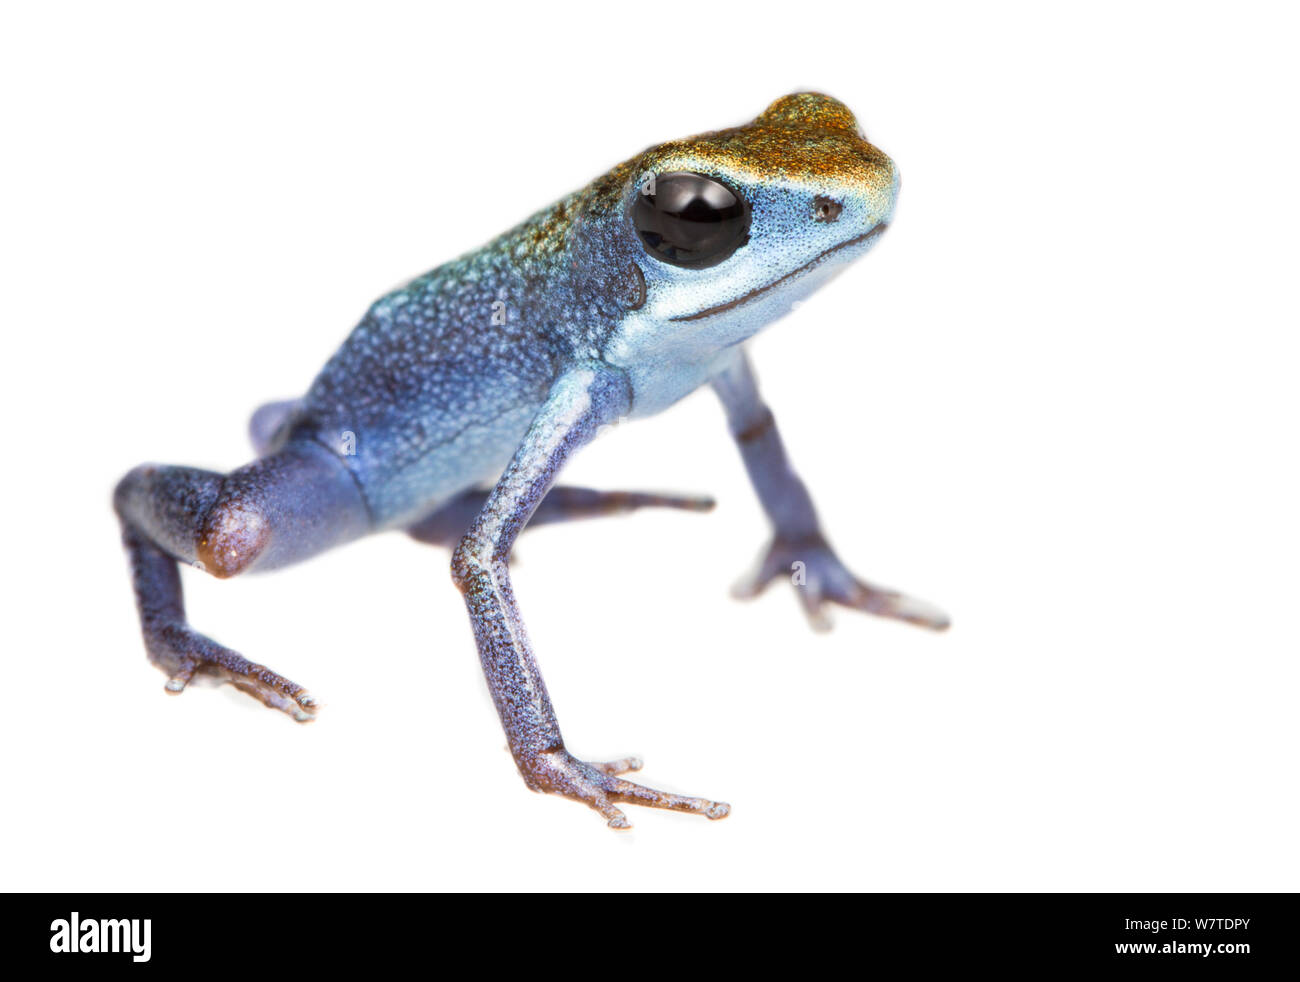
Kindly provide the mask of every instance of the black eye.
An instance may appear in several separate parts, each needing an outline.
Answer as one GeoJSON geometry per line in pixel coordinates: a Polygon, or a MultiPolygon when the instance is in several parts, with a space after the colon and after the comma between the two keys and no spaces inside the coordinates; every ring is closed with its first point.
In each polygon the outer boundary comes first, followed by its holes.
{"type": "Polygon", "coordinates": [[[661,260],[687,268],[704,268],[720,264],[748,241],[750,210],[745,200],[720,181],[694,173],[676,172],[646,178],[639,187],[631,212],[632,220],[647,250],[661,260]]]}

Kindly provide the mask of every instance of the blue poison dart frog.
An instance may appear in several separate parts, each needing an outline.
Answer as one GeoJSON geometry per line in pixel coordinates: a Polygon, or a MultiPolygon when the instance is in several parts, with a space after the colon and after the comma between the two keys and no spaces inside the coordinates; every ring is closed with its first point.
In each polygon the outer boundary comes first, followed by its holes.
{"type": "Polygon", "coordinates": [[[114,505],[122,526],[147,654],[168,676],[167,691],[180,693],[196,673],[215,674],[301,721],[314,719],[318,704],[302,687],[202,635],[187,623],[177,564],[186,563],[220,578],[289,565],[369,533],[400,528],[419,541],[450,546],[452,579],[464,597],[486,679],[517,767],[528,787],[584,802],[615,828],[630,827],[618,804],[638,804],[724,818],[728,804],[653,790],[620,776],[641,766],[637,758],[588,763],[567,751],[510,582],[510,549],[524,526],[600,516],[654,506],[700,511],[713,507],[709,498],[592,490],[555,483],[567,460],[608,424],[658,413],[705,383],[721,398],[731,433],[775,533],[755,570],[736,590],[752,597],[774,579],[790,577],[815,628],[828,625],[823,609],[830,602],[940,630],[949,620],[927,603],[867,584],[848,571],[826,541],[806,488],[790,466],[772,414],[757,390],[744,343],[877,243],[892,218],[900,178],[893,162],[865,139],[853,114],[839,101],[811,92],[781,97],[749,124],[651,147],[476,250],[419,277],[375,302],[301,398],[257,409],[249,426],[258,459],[227,474],[177,466],[143,465],[129,472],[115,488],[114,505]]]}

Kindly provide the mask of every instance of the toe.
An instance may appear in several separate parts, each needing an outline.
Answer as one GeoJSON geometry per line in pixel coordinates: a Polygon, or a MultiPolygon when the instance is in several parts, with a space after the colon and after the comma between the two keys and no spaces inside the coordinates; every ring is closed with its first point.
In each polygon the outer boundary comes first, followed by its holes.
{"type": "Polygon", "coordinates": [[[938,631],[944,631],[950,626],[951,620],[945,612],[936,606],[926,601],[906,596],[900,596],[895,604],[895,616],[914,624],[938,631]]]}
{"type": "Polygon", "coordinates": [[[165,685],[166,691],[171,694],[178,694],[183,692],[193,677],[197,666],[194,661],[186,661],[172,674],[165,685]]]}
{"type": "Polygon", "coordinates": [[[760,564],[744,575],[732,585],[730,592],[732,597],[739,600],[751,600],[762,594],[773,579],[773,574],[764,564],[760,564]]]}
{"type": "Polygon", "coordinates": [[[653,507],[663,507],[681,510],[699,512],[707,512],[715,509],[716,503],[712,497],[701,495],[667,495],[645,494],[641,503],[653,507]]]}
{"type": "Polygon", "coordinates": [[[600,794],[587,798],[587,803],[604,817],[609,828],[621,831],[631,829],[632,825],[622,810],[617,807],[604,795],[600,794]]]}
{"type": "Polygon", "coordinates": [[[609,797],[625,803],[672,810],[702,814],[711,819],[720,819],[729,814],[730,805],[702,798],[680,795],[664,792],[620,779],[610,781],[607,791],[609,797]]]}
{"type": "Polygon", "coordinates": [[[606,775],[615,776],[625,773],[640,770],[644,764],[639,756],[630,756],[613,761],[593,763],[590,765],[606,775]]]}
{"type": "Polygon", "coordinates": [[[951,623],[947,614],[931,603],[890,590],[881,589],[858,581],[845,601],[847,605],[881,616],[893,618],[938,631],[946,630],[951,623]]]}
{"type": "Polygon", "coordinates": [[[833,627],[833,622],[827,610],[823,598],[820,593],[809,586],[796,587],[796,592],[801,606],[808,621],[813,630],[822,633],[828,632],[833,627]]]}

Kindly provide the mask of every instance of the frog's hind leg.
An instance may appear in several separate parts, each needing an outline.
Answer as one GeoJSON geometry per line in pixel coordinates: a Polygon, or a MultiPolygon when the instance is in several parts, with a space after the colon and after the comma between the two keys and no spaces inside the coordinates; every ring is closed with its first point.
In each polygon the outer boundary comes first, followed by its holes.
{"type": "MultiPolygon", "coordinates": [[[[559,486],[550,490],[530,519],[527,528],[545,524],[579,520],[632,512],[647,507],[660,507],[699,512],[711,511],[716,503],[708,496],[673,495],[649,492],[602,491],[580,487],[559,486]]],[[[426,543],[454,547],[469,528],[487,500],[490,491],[472,488],[406,529],[413,538],[426,543]]]]}
{"type": "Polygon", "coordinates": [[[128,556],[145,645],[150,659],[168,674],[167,691],[180,693],[196,673],[212,674],[250,692],[269,706],[289,713],[301,722],[313,718],[315,704],[302,687],[196,632],[186,620],[178,566],[180,561],[224,579],[251,569],[268,569],[289,564],[366,533],[370,526],[369,514],[357,486],[344,464],[324,447],[310,443],[294,444],[226,475],[187,467],[143,465],[129,472],[118,485],[113,498],[128,556]]]}

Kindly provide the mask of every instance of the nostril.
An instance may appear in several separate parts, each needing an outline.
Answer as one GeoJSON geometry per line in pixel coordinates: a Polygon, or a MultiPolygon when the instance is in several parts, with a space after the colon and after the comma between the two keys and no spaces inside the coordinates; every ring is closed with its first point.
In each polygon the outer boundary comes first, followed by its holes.
{"type": "Polygon", "coordinates": [[[830,198],[823,196],[817,196],[813,202],[813,217],[815,221],[827,223],[835,222],[839,217],[843,209],[840,203],[830,198]]]}

